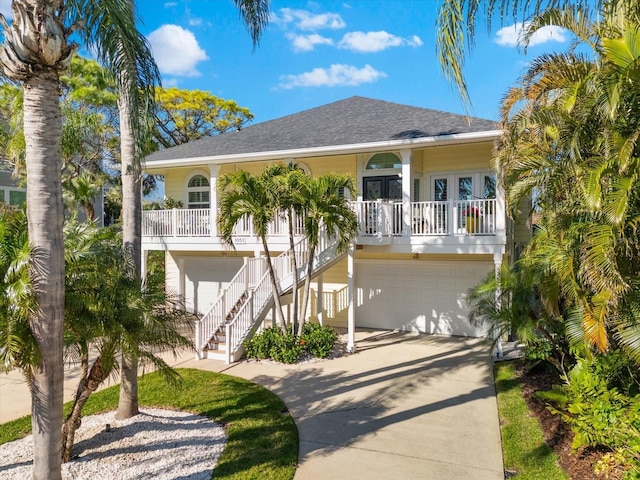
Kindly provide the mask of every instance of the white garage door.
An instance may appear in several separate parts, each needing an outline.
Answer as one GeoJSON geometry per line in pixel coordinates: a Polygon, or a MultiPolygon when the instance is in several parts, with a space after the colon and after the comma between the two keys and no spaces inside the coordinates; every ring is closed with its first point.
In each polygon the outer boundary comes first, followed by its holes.
{"type": "Polygon", "coordinates": [[[243,258],[182,257],[184,269],[184,288],[185,302],[188,309],[201,313],[206,313],[211,306],[238,271],[243,263],[243,258]]]}
{"type": "Polygon", "coordinates": [[[465,299],[468,291],[481,280],[493,269],[493,262],[465,262],[409,261],[403,262],[360,260],[355,264],[356,306],[356,326],[364,327],[418,331],[425,333],[468,336],[486,336],[486,328],[470,326],[467,318],[467,308],[465,299]]]}

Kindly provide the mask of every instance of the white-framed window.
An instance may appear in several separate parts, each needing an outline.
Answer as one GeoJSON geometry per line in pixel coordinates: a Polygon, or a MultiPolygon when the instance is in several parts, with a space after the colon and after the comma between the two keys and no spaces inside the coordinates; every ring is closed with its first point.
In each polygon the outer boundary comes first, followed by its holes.
{"type": "Polygon", "coordinates": [[[0,202],[4,202],[10,205],[21,206],[26,202],[26,189],[21,189],[9,187],[0,187],[0,202]]]}
{"type": "MultiPolygon", "coordinates": [[[[396,153],[390,152],[380,152],[382,153],[377,153],[370,157],[366,165],[365,170],[369,171],[372,170],[400,170],[402,167],[402,162],[400,157],[396,153]]],[[[371,174],[367,171],[367,175],[371,174]]]]}
{"type": "Polygon", "coordinates": [[[187,202],[186,202],[188,209],[210,208],[210,183],[208,178],[201,174],[194,174],[188,181],[186,189],[187,202]]]}

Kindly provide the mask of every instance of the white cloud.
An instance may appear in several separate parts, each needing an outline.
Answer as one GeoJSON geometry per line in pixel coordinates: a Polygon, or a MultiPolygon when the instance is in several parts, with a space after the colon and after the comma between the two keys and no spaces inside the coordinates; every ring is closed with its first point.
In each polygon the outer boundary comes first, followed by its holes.
{"type": "Polygon", "coordinates": [[[151,33],[148,38],[152,48],[156,62],[161,73],[182,76],[194,77],[201,75],[196,68],[197,63],[208,59],[206,52],[201,48],[192,32],[176,25],[166,24],[151,33]]]}
{"type": "MultiPolygon", "coordinates": [[[[528,26],[529,22],[522,23],[517,21],[515,24],[502,28],[496,32],[495,42],[500,45],[514,47],[522,44],[522,39],[524,32],[528,26]]],[[[530,38],[529,45],[531,47],[553,41],[561,43],[566,42],[566,30],[557,26],[547,26],[540,29],[530,38]]]]}
{"type": "Polygon", "coordinates": [[[295,52],[306,51],[312,51],[316,45],[333,45],[333,40],[329,38],[324,37],[318,34],[302,35],[291,34],[287,34],[287,38],[291,41],[295,52]]]}
{"type": "Polygon", "coordinates": [[[339,14],[329,13],[315,14],[309,11],[286,8],[279,9],[280,15],[273,13],[271,15],[270,21],[285,28],[292,22],[297,29],[304,30],[337,29],[345,28],[346,24],[339,14]]]}
{"type": "Polygon", "coordinates": [[[203,21],[202,18],[193,18],[188,21],[189,26],[198,26],[202,25],[203,21]]]}
{"type": "Polygon", "coordinates": [[[418,47],[423,44],[420,38],[415,35],[409,39],[405,39],[386,32],[387,31],[367,32],[356,31],[345,34],[338,44],[339,48],[351,50],[355,52],[368,53],[382,51],[389,48],[402,46],[406,45],[414,47],[418,47]]]}
{"type": "Polygon", "coordinates": [[[176,7],[177,6],[177,2],[165,2],[164,5],[165,9],[166,8],[176,7]]]}
{"type": "Polygon", "coordinates": [[[11,19],[13,14],[12,13],[11,6],[12,0],[0,0],[0,12],[7,20],[11,19]]]}
{"type": "Polygon", "coordinates": [[[369,65],[360,69],[351,65],[337,64],[333,64],[328,69],[320,68],[315,68],[309,72],[307,72],[297,75],[285,75],[281,77],[282,82],[279,84],[279,88],[290,89],[297,87],[324,87],[347,86],[356,86],[365,83],[371,83],[387,76],[384,72],[378,71],[369,65]]]}

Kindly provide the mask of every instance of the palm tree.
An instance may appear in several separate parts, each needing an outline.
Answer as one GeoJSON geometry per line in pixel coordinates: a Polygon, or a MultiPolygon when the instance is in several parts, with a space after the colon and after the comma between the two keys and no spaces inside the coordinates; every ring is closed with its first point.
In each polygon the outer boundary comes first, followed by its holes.
{"type": "MultiPolygon", "coordinates": [[[[110,58],[123,58],[123,63],[113,62],[114,72],[118,77],[121,149],[122,215],[123,237],[123,248],[132,259],[131,275],[139,280],[141,276],[141,227],[142,205],[141,190],[142,180],[140,160],[144,154],[146,140],[150,136],[142,130],[150,125],[151,114],[148,107],[152,106],[154,101],[153,89],[148,87],[154,85],[158,75],[147,44],[133,51],[133,56],[126,55],[129,47],[126,35],[130,32],[115,30],[112,44],[105,44],[110,58]],[[133,69],[140,69],[150,74],[142,84],[128,73],[133,69]],[[140,96],[140,91],[146,95],[140,96]]],[[[128,418],[138,413],[137,381],[138,363],[136,357],[128,357],[126,352],[121,361],[121,385],[117,419],[128,418]]],[[[252,38],[255,47],[269,18],[268,1],[262,0],[233,0],[252,38]]],[[[125,14],[130,22],[135,19],[133,0],[123,0],[126,5],[125,14]]]]}
{"type": "MultiPolygon", "coordinates": [[[[469,107],[471,103],[463,71],[467,48],[472,49],[476,32],[476,24],[484,20],[489,31],[498,16],[500,24],[504,24],[509,21],[520,22],[527,20],[529,16],[537,16],[541,18],[552,9],[559,11],[571,9],[584,12],[587,19],[589,12],[619,10],[628,15],[638,14],[639,6],[635,0],[540,0],[533,2],[526,0],[442,0],[436,23],[436,41],[438,56],[444,75],[456,85],[465,108],[469,107]]],[[[525,40],[522,45],[526,48],[527,44],[525,40]]]]}
{"type": "Polygon", "coordinates": [[[310,288],[316,253],[320,242],[322,230],[324,229],[329,239],[338,239],[337,252],[345,252],[352,243],[358,231],[358,225],[356,216],[344,195],[347,191],[350,195],[355,193],[355,187],[353,179],[348,175],[329,173],[317,178],[309,179],[300,185],[300,193],[305,235],[308,241],[307,264],[307,270],[300,311],[300,321],[297,334],[301,336],[310,295],[310,288]]]}
{"type": "MultiPolygon", "coordinates": [[[[60,76],[68,67],[77,45],[69,40],[73,25],[83,25],[77,33],[106,65],[118,71],[126,71],[130,78],[140,79],[143,75],[133,59],[144,42],[122,0],[12,0],[13,21],[10,26],[2,17],[4,41],[0,47],[0,61],[4,75],[23,86],[25,153],[27,180],[27,209],[29,241],[41,260],[33,267],[34,289],[37,305],[30,317],[30,326],[39,349],[40,361],[32,373],[32,423],[34,443],[34,462],[33,479],[60,479],[63,382],[64,260],[63,247],[63,207],[61,181],[61,143],[60,76]],[[116,52],[106,47],[114,42],[126,47],[116,52]]],[[[140,85],[136,80],[131,85],[140,85]]]]}
{"type": "Polygon", "coordinates": [[[294,331],[298,322],[299,296],[298,258],[295,247],[295,238],[298,220],[304,216],[304,198],[300,195],[303,190],[302,185],[309,181],[309,177],[298,164],[292,162],[286,165],[277,164],[267,168],[267,175],[273,179],[274,187],[272,191],[274,204],[278,210],[286,215],[288,223],[288,229],[292,278],[293,313],[292,324],[294,331]]]}
{"type": "Polygon", "coordinates": [[[66,352],[80,364],[81,374],[72,409],[65,420],[63,428],[63,460],[68,461],[71,457],[75,433],[81,422],[82,409],[90,396],[118,365],[117,354],[123,351],[129,352],[153,365],[171,382],[175,382],[179,375],[156,354],[161,351],[171,352],[176,355],[178,349],[193,348],[191,341],[180,333],[192,328],[192,318],[184,309],[179,301],[166,293],[159,277],[150,277],[142,289],[139,282],[129,276],[119,237],[113,230],[98,228],[93,224],[67,223],[65,230],[66,260],[66,310],[65,333],[66,352]],[[98,355],[91,366],[89,362],[89,348],[98,355]]]}
{"type": "Polygon", "coordinates": [[[553,23],[570,29],[595,51],[593,59],[571,53],[542,56],[534,62],[518,87],[509,92],[503,105],[503,142],[498,157],[498,164],[510,203],[515,204],[524,195],[534,192],[544,217],[544,228],[527,253],[532,259],[554,258],[549,267],[561,289],[564,301],[579,313],[582,325],[580,335],[574,330],[574,337],[582,337],[604,353],[615,340],[636,360],[640,360],[640,327],[635,316],[638,279],[639,247],[636,232],[639,211],[637,202],[640,153],[636,147],[640,134],[640,112],[637,106],[640,93],[640,78],[633,66],[638,56],[630,46],[637,43],[638,17],[626,17],[622,23],[619,10],[607,10],[601,21],[586,25],[579,11],[549,11],[531,22],[536,28],[553,23]]]}
{"type": "Polygon", "coordinates": [[[261,175],[255,175],[242,170],[236,171],[222,176],[219,181],[220,199],[220,206],[218,216],[218,224],[221,237],[228,243],[233,246],[233,231],[237,223],[244,220],[251,219],[254,231],[261,239],[270,277],[275,305],[277,320],[281,328],[285,329],[285,322],[280,297],[280,289],[278,285],[278,279],[273,264],[267,238],[269,227],[278,213],[278,206],[275,201],[274,193],[278,190],[274,177],[280,173],[279,168],[265,170],[261,175]]]}

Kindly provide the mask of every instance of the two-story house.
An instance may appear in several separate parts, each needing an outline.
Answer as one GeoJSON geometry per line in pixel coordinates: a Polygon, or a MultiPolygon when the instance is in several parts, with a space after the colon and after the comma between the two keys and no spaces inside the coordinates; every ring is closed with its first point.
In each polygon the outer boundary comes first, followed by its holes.
{"type": "MultiPolygon", "coordinates": [[[[204,315],[195,335],[198,355],[233,360],[242,352],[238,344],[270,314],[272,288],[257,285],[265,267],[256,265],[262,253],[261,240],[252,233],[250,221],[236,227],[233,250],[217,235],[218,178],[228,172],[241,169],[259,174],[268,164],[296,162],[313,177],[334,171],[352,175],[357,184],[357,197],[350,199],[361,226],[352,250],[339,257],[327,243],[313,277],[310,319],[348,328],[349,348],[353,348],[355,327],[409,330],[443,335],[486,336],[486,329],[467,322],[466,292],[493,270],[497,270],[530,235],[525,225],[514,225],[506,219],[503,197],[490,164],[493,148],[499,132],[493,121],[359,97],[352,98],[154,153],[146,159],[145,172],[164,176],[165,195],[182,202],[184,209],[143,212],[143,251],[165,250],[167,286],[181,293],[188,307],[204,315]],[[247,297],[258,302],[249,308],[247,297]],[[243,328],[237,325],[245,314],[243,328]]],[[[285,260],[288,243],[286,218],[270,229],[269,246],[273,252],[283,252],[281,293],[286,304],[291,287],[285,260]]]]}

